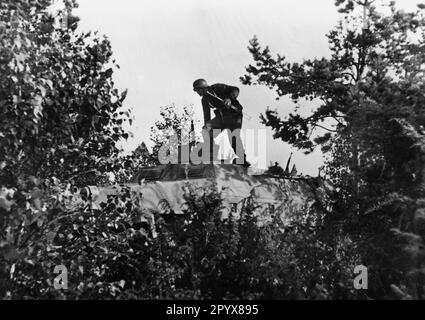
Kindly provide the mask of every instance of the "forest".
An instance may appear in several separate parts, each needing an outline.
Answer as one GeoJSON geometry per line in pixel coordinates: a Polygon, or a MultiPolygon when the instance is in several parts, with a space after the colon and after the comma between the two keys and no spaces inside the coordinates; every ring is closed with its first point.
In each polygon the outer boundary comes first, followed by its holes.
{"type": "Polygon", "coordinates": [[[155,226],[146,223],[146,215],[126,186],[140,167],[158,165],[158,151],[168,138],[167,130],[180,130],[192,120],[193,112],[187,107],[180,115],[174,106],[164,107],[152,130],[153,150],[149,151],[143,143],[130,154],[125,154],[119,144],[129,138],[133,117],[131,109],[125,102],[127,92],[116,89],[113,76],[119,67],[108,38],[93,32],[81,33],[78,29],[79,18],[72,12],[78,5],[76,0],[64,0],[66,9],[60,20],[49,11],[51,0],[1,0],[0,5],[0,299],[357,299],[387,299],[416,300],[425,297],[425,5],[419,4],[414,12],[398,10],[394,1],[384,4],[369,0],[336,0],[335,9],[340,13],[340,22],[326,35],[331,55],[325,58],[307,59],[300,62],[288,61],[284,54],[274,53],[256,37],[247,40],[252,61],[240,75],[241,84],[265,86],[279,98],[290,97],[294,109],[284,118],[278,110],[264,109],[259,121],[273,130],[273,137],[308,154],[319,148],[326,157],[323,174],[337,190],[330,205],[301,216],[288,226],[278,218],[266,225],[258,225],[254,202],[247,201],[238,218],[221,219],[222,197],[212,185],[201,193],[188,187],[186,215],[177,216],[155,212],[155,226]],[[111,185],[111,174],[123,191],[96,209],[70,201],[70,195],[87,185],[111,185]],[[365,265],[368,271],[368,290],[357,290],[353,285],[354,267],[365,265]],[[67,287],[58,289],[56,266],[67,266],[67,287]],[[297,113],[297,106],[307,99],[318,106],[307,115],[297,113]]]}

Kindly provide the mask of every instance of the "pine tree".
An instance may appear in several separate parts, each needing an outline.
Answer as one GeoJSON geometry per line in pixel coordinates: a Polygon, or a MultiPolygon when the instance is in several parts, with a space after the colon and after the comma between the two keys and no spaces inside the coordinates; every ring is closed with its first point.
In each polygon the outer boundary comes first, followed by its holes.
{"type": "Polygon", "coordinates": [[[412,139],[412,132],[422,132],[425,125],[425,85],[424,80],[425,54],[425,25],[424,6],[419,4],[417,12],[398,11],[394,2],[379,8],[371,1],[342,1],[336,1],[336,6],[343,16],[338,26],[327,35],[331,52],[331,58],[308,59],[300,63],[289,63],[284,56],[272,57],[268,48],[262,49],[257,38],[251,39],[249,49],[256,64],[247,66],[247,74],[241,79],[244,84],[256,84],[265,85],[276,90],[277,98],[288,96],[297,104],[301,99],[315,101],[319,106],[308,116],[291,113],[287,119],[281,119],[276,111],[267,110],[262,116],[263,122],[274,130],[274,137],[280,139],[308,152],[319,145],[328,157],[326,170],[338,189],[333,215],[327,217],[328,221],[354,241],[363,263],[368,265],[374,278],[369,281],[372,285],[368,292],[369,296],[377,298],[392,296],[396,287],[416,298],[423,298],[423,280],[411,281],[408,270],[422,270],[422,264],[417,253],[414,259],[406,259],[406,249],[423,245],[424,236],[412,227],[414,212],[421,213],[420,207],[422,195],[418,193],[424,163],[417,147],[418,139],[412,139]],[[408,242],[403,236],[407,234],[413,235],[408,242]],[[400,222],[404,231],[400,232],[400,222]]]}

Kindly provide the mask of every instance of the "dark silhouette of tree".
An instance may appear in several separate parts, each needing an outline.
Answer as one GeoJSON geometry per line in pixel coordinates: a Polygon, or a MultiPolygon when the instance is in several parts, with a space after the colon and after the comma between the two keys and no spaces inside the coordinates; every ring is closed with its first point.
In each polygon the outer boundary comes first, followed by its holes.
{"type": "Polygon", "coordinates": [[[0,60],[0,160],[9,176],[22,177],[33,175],[42,178],[54,176],[61,179],[72,179],[78,184],[90,177],[93,184],[101,173],[112,170],[115,165],[114,161],[120,151],[116,144],[119,140],[128,138],[128,134],[123,128],[123,123],[130,120],[130,112],[121,107],[127,92],[120,93],[114,86],[112,76],[114,68],[118,67],[112,59],[112,52],[110,44],[106,37],[100,37],[90,32],[81,34],[76,32],[79,19],[72,14],[72,9],[77,6],[75,1],[64,1],[65,9],[61,12],[53,12],[48,8],[52,1],[39,0],[35,1],[2,1],[0,8],[0,60]],[[56,17],[61,13],[66,23],[58,24],[56,17]]]}
{"type": "Polygon", "coordinates": [[[256,37],[251,40],[249,48],[255,63],[248,66],[241,80],[246,85],[265,85],[276,91],[277,97],[289,96],[296,105],[301,100],[315,101],[318,106],[310,115],[302,116],[293,112],[285,119],[280,118],[277,111],[267,110],[262,117],[263,123],[274,130],[274,137],[309,152],[319,145],[328,157],[326,171],[339,190],[333,213],[327,216],[328,223],[353,239],[363,263],[373,270],[373,278],[368,293],[370,297],[379,298],[391,296],[400,297],[400,292],[405,292],[405,297],[424,298],[424,281],[421,271],[424,263],[423,258],[424,233],[415,226],[415,213],[421,212],[423,193],[417,192],[423,188],[423,150],[418,146],[423,144],[425,92],[424,74],[425,66],[425,26],[424,5],[418,5],[417,12],[407,12],[397,9],[394,1],[382,7],[369,0],[337,0],[336,7],[343,15],[337,27],[327,35],[331,52],[330,58],[307,59],[300,63],[288,62],[284,56],[272,57],[268,47],[262,49],[256,37]]]}

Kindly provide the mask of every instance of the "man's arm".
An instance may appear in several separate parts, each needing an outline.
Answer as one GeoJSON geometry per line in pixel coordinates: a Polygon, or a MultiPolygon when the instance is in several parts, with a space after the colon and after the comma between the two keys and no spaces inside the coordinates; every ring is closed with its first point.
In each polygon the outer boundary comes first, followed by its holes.
{"type": "Polygon", "coordinates": [[[234,86],[230,86],[225,84],[219,84],[215,84],[211,86],[211,87],[215,93],[216,92],[223,100],[229,99],[230,104],[231,104],[241,111],[243,109],[237,98],[239,95],[239,88],[234,86]]]}
{"type": "Polygon", "coordinates": [[[237,99],[237,98],[239,94],[239,88],[234,86],[227,86],[226,91],[228,92],[226,92],[230,100],[231,104],[235,107],[241,112],[243,108],[242,106],[237,99]]]}
{"type": "Polygon", "coordinates": [[[237,87],[231,86],[227,86],[226,90],[227,92],[228,97],[232,100],[236,100],[239,94],[239,88],[237,87]]]}
{"type": "Polygon", "coordinates": [[[208,101],[204,98],[203,97],[202,102],[204,118],[204,122],[211,120],[211,116],[210,107],[208,101]]]}
{"type": "Polygon", "coordinates": [[[213,93],[214,92],[219,96],[224,99],[228,98],[231,99],[235,99],[238,97],[239,93],[239,88],[234,86],[230,86],[225,84],[218,83],[220,84],[215,84],[209,87],[212,89],[213,93]]]}

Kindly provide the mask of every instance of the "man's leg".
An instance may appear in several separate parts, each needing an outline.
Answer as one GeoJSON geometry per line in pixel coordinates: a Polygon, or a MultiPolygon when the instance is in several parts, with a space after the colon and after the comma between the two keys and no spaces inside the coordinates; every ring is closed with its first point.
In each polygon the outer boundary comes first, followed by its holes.
{"type": "Polygon", "coordinates": [[[223,128],[223,124],[220,118],[217,117],[211,120],[207,121],[206,121],[205,125],[203,128],[203,137],[204,141],[209,141],[209,159],[212,164],[216,159],[214,159],[215,152],[214,145],[215,147],[214,139],[222,132],[223,128]]]}
{"type": "Polygon", "coordinates": [[[245,149],[244,148],[241,137],[242,117],[235,117],[228,120],[226,124],[227,129],[229,130],[228,135],[229,141],[231,145],[233,150],[237,157],[233,162],[235,164],[249,165],[246,159],[245,149]]]}
{"type": "Polygon", "coordinates": [[[242,165],[245,152],[241,137],[241,130],[242,129],[238,128],[232,130],[228,128],[227,130],[227,134],[229,141],[230,144],[234,152],[237,157],[237,163],[242,165]]]}

